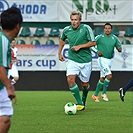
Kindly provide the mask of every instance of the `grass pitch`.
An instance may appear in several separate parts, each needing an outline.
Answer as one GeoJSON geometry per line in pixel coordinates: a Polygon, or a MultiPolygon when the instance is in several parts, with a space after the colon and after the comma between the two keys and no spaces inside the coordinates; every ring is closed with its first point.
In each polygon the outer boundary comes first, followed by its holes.
{"type": "Polygon", "coordinates": [[[122,102],[119,97],[119,93],[115,91],[108,91],[107,94],[109,98],[110,101],[108,102],[103,101],[101,97],[100,99],[100,103],[96,103],[92,100],[91,96],[94,92],[90,91],[88,96],[86,108],[84,111],[80,111],[75,115],[66,115],[64,112],[64,105],[68,102],[72,102],[76,103],[70,91],[16,91],[17,97],[17,104],[12,106],[14,106],[14,115],[11,120],[12,124],[9,133],[77,133],[75,132],[82,133],[133,133],[133,99],[132,92],[127,92],[125,98],[125,102],[122,102]]]}

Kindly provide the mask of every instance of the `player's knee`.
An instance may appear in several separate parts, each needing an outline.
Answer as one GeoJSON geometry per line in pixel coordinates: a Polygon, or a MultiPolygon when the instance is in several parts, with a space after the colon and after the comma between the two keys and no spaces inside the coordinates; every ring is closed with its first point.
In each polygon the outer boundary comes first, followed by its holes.
{"type": "Polygon", "coordinates": [[[109,80],[113,79],[112,78],[112,74],[108,75],[105,77],[109,80]]]}
{"type": "Polygon", "coordinates": [[[0,133],[4,133],[8,132],[9,129],[11,124],[10,119],[9,117],[5,117],[4,120],[2,117],[0,120],[0,126],[1,124],[0,129],[0,133]]]}
{"type": "Polygon", "coordinates": [[[81,84],[84,89],[87,89],[89,87],[89,83],[87,81],[86,83],[82,82],[81,84]]]}
{"type": "Polygon", "coordinates": [[[100,82],[102,82],[103,83],[105,79],[106,78],[100,78],[100,82]]]}
{"type": "Polygon", "coordinates": [[[73,78],[67,77],[67,81],[69,86],[73,86],[75,84],[75,80],[73,78]]]}
{"type": "Polygon", "coordinates": [[[14,80],[17,81],[19,80],[19,77],[14,77],[14,80]]]}
{"type": "Polygon", "coordinates": [[[11,126],[11,122],[9,118],[7,121],[5,121],[6,126],[9,130],[10,124],[11,126]]]}

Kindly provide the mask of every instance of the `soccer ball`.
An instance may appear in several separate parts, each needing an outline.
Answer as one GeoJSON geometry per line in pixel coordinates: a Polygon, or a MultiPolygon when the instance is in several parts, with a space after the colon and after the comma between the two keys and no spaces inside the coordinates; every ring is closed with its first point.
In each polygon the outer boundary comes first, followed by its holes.
{"type": "Polygon", "coordinates": [[[76,104],[75,104],[71,102],[67,103],[64,107],[65,111],[65,114],[69,115],[73,115],[76,114],[77,110],[76,108],[76,104]]]}

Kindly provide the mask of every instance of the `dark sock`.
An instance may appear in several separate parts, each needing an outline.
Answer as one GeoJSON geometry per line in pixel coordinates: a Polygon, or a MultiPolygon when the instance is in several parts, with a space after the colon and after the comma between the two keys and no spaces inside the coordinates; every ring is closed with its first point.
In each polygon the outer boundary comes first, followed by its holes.
{"type": "Polygon", "coordinates": [[[83,89],[82,98],[83,103],[85,103],[87,98],[88,93],[90,89],[90,87],[89,85],[87,89],[83,88],[81,89],[83,89]]]}
{"type": "Polygon", "coordinates": [[[127,90],[131,88],[133,85],[133,80],[132,78],[124,88],[123,86],[123,93],[125,94],[127,90]]]}

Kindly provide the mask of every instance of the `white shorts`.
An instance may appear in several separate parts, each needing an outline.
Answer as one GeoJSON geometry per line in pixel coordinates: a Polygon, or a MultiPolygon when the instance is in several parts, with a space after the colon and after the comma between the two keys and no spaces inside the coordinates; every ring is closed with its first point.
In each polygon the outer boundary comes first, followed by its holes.
{"type": "Polygon", "coordinates": [[[13,114],[13,112],[12,101],[9,99],[8,94],[5,87],[3,88],[5,89],[1,89],[0,92],[0,116],[12,116],[13,114]]]}
{"type": "Polygon", "coordinates": [[[109,59],[106,58],[100,57],[98,59],[98,64],[100,68],[100,77],[105,77],[107,75],[112,74],[111,69],[112,61],[113,60],[109,59]]]}
{"type": "Polygon", "coordinates": [[[14,64],[13,64],[11,69],[9,69],[8,74],[8,78],[11,74],[12,77],[19,77],[17,66],[14,64]]]}
{"type": "Polygon", "coordinates": [[[92,69],[92,62],[86,63],[78,63],[71,60],[68,60],[66,63],[66,69],[67,69],[66,73],[67,77],[69,75],[77,75],[80,79],[82,82],[88,82],[89,81],[92,69]]]}

